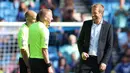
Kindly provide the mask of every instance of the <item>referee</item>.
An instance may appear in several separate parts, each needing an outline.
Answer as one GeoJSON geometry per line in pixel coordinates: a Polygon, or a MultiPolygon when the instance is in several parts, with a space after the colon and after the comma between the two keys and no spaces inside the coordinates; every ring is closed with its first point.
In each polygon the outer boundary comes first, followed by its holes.
{"type": "Polygon", "coordinates": [[[36,14],[37,16],[36,12],[32,11],[33,10],[28,10],[25,14],[26,19],[26,23],[24,24],[23,24],[18,33],[18,44],[20,49],[21,55],[19,59],[20,71],[20,73],[29,73],[30,71],[29,62],[28,61],[29,53],[28,42],[28,38],[29,26],[36,21],[36,14]]]}
{"type": "Polygon", "coordinates": [[[50,24],[52,19],[53,19],[52,16],[52,11],[49,9],[41,9],[37,16],[37,22],[31,25],[29,29],[29,43],[30,47],[29,45],[30,49],[30,60],[31,72],[34,73],[53,73],[53,70],[51,64],[49,60],[48,48],[49,36],[49,32],[48,28],[50,24]]]}

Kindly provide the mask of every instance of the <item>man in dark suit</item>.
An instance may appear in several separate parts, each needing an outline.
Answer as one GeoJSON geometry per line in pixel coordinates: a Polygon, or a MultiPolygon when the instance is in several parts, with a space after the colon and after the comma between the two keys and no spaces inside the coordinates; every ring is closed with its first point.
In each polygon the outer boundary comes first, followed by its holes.
{"type": "Polygon", "coordinates": [[[107,66],[107,64],[111,54],[113,45],[113,28],[111,24],[110,26],[110,24],[103,20],[104,6],[100,4],[94,4],[92,7],[92,20],[89,20],[84,22],[80,33],[79,38],[77,44],[78,42],[78,48],[81,56],[80,65],[80,72],[78,73],[90,73],[92,71],[94,73],[103,73],[105,70],[107,66]]]}

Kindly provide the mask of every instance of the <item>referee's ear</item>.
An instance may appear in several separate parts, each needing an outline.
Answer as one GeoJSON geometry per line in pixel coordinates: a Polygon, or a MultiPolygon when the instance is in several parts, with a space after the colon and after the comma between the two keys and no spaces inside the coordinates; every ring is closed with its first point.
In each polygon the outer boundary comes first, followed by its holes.
{"type": "Polygon", "coordinates": [[[48,20],[47,16],[46,18],[45,16],[44,20],[48,20]]]}
{"type": "Polygon", "coordinates": [[[27,20],[25,21],[28,21],[28,17],[24,18],[27,20]]]}
{"type": "Polygon", "coordinates": [[[40,21],[40,19],[39,12],[36,17],[36,21],[40,21]]]}

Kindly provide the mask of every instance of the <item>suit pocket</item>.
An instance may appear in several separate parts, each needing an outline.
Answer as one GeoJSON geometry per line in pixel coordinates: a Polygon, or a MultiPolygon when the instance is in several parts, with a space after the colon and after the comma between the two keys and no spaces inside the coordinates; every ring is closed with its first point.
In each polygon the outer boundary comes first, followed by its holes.
{"type": "Polygon", "coordinates": [[[100,45],[100,49],[103,50],[104,50],[106,44],[105,40],[102,40],[99,45],[100,45]]]}
{"type": "MultiPolygon", "coordinates": [[[[102,33],[102,35],[101,35],[101,41],[105,42],[107,38],[107,33],[109,33],[107,31],[102,33]]],[[[104,30],[105,31],[105,30],[104,30]]]]}
{"type": "Polygon", "coordinates": [[[106,36],[102,36],[100,40],[103,42],[105,42],[106,38],[106,36]]]}

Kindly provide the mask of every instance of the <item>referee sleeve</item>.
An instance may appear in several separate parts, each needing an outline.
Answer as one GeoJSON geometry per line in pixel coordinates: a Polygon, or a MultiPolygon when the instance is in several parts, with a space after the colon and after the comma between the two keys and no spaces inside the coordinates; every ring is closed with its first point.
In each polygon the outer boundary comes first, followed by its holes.
{"type": "Polygon", "coordinates": [[[24,35],[24,31],[23,30],[19,30],[21,31],[18,33],[18,42],[20,49],[26,49],[27,47],[26,48],[27,44],[26,46],[26,40],[24,35]]]}
{"type": "Polygon", "coordinates": [[[48,48],[49,38],[49,31],[45,29],[42,29],[41,32],[41,48],[48,48]]]}

